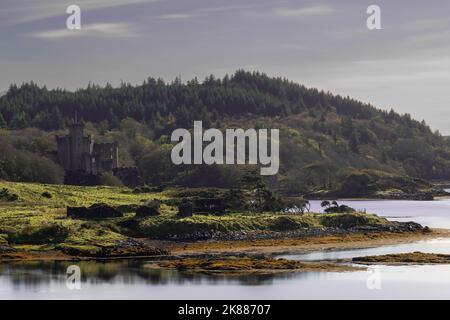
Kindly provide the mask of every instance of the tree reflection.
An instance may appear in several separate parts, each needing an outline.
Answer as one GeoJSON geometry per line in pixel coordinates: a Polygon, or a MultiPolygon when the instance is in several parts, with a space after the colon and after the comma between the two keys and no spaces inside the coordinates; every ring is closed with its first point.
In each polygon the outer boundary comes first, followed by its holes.
{"type": "Polygon", "coordinates": [[[10,281],[15,289],[35,290],[42,286],[60,285],[64,285],[67,278],[67,268],[71,265],[76,265],[81,268],[82,283],[97,284],[118,284],[125,285],[142,284],[155,285],[174,284],[178,285],[189,284],[215,284],[232,283],[250,286],[271,284],[275,278],[290,278],[294,276],[294,273],[269,274],[244,274],[240,275],[232,274],[220,274],[190,273],[156,268],[149,261],[141,260],[118,260],[114,261],[78,261],[74,262],[64,261],[52,261],[19,262],[0,264],[0,278],[1,282],[10,281]]]}

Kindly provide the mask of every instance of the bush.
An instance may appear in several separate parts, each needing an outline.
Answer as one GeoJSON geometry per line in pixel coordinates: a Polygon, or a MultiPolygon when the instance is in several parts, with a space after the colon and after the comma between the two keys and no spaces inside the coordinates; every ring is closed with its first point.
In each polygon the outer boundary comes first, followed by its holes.
{"type": "Polygon", "coordinates": [[[307,227],[308,226],[306,223],[302,223],[297,221],[291,217],[283,216],[279,216],[281,217],[276,217],[270,226],[270,230],[279,231],[289,231],[296,230],[303,227],[307,227]]]}
{"type": "Polygon", "coordinates": [[[112,174],[110,173],[103,173],[101,176],[100,180],[100,184],[102,185],[114,187],[122,187],[124,186],[121,180],[112,174]]]}
{"type": "Polygon", "coordinates": [[[19,198],[17,194],[13,194],[6,188],[2,188],[0,191],[0,200],[11,202],[17,201],[19,198]]]}
{"type": "Polygon", "coordinates": [[[7,235],[0,234],[0,246],[3,246],[8,245],[7,236],[7,235]]]}
{"type": "Polygon", "coordinates": [[[322,216],[321,222],[324,226],[328,227],[332,227],[348,229],[358,226],[367,226],[381,223],[382,219],[375,216],[366,215],[360,214],[335,214],[333,215],[326,215],[322,216]]]}
{"type": "Polygon", "coordinates": [[[333,206],[329,207],[324,210],[327,213],[350,213],[355,212],[355,209],[352,208],[346,205],[342,205],[338,206],[333,206]]]}
{"type": "Polygon", "coordinates": [[[52,194],[46,191],[42,193],[41,196],[45,198],[49,198],[48,199],[52,198],[52,194]]]}
{"type": "Polygon", "coordinates": [[[22,231],[9,235],[9,242],[17,244],[52,244],[64,242],[64,240],[68,237],[69,233],[69,229],[61,224],[57,223],[48,223],[37,227],[33,227],[29,226],[25,227],[22,231]]]}

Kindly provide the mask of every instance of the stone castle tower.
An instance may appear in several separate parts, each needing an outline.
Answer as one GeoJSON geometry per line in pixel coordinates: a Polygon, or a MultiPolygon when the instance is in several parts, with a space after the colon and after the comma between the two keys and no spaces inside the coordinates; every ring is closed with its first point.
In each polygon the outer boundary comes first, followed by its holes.
{"type": "Polygon", "coordinates": [[[67,172],[81,172],[96,175],[104,172],[108,172],[112,171],[118,167],[118,142],[108,143],[94,143],[93,139],[90,135],[86,136],[84,134],[84,125],[75,120],[75,122],[69,126],[69,133],[67,136],[57,137],[57,157],[58,161],[67,172]]]}

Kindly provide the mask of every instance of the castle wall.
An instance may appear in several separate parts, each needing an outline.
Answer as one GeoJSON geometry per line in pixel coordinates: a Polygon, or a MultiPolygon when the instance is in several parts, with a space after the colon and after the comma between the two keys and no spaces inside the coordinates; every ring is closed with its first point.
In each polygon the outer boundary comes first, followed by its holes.
{"type": "Polygon", "coordinates": [[[64,137],[57,137],[58,150],[57,151],[57,156],[59,163],[63,166],[66,171],[83,171],[90,174],[96,174],[111,171],[116,168],[118,168],[118,143],[94,143],[91,136],[84,136],[84,126],[81,124],[74,124],[69,127],[69,135],[64,137]]]}
{"type": "Polygon", "coordinates": [[[64,136],[66,137],[57,137],[57,147],[58,145],[57,152],[57,157],[58,161],[60,164],[65,170],[69,170],[71,166],[70,140],[68,136],[64,136]]]}
{"type": "Polygon", "coordinates": [[[118,167],[118,143],[96,143],[93,147],[93,154],[96,160],[98,171],[111,171],[118,167]]]}

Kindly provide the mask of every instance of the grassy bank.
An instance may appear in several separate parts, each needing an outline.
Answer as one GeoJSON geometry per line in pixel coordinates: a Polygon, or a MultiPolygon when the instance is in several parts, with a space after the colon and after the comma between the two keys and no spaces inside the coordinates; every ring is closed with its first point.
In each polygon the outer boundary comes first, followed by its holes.
{"type": "Polygon", "coordinates": [[[15,195],[10,199],[0,199],[0,244],[8,245],[23,250],[33,251],[58,249],[71,254],[95,256],[97,254],[108,254],[112,247],[128,243],[132,237],[155,239],[167,238],[169,236],[181,237],[195,234],[220,232],[225,234],[235,232],[279,232],[336,227],[345,229],[357,226],[380,226],[389,223],[384,218],[362,213],[336,214],[319,214],[311,213],[300,215],[277,213],[230,213],[222,216],[206,215],[196,215],[192,217],[180,218],[176,216],[177,207],[162,203],[159,216],[137,219],[134,212],[135,208],[155,199],[166,201],[173,197],[171,190],[158,193],[134,193],[132,189],[111,187],[86,187],[5,182],[0,182],[0,190],[7,189],[8,196],[15,195]],[[66,206],[89,206],[97,203],[105,203],[111,206],[125,211],[124,217],[96,220],[79,220],[66,217],[66,206]]]}

